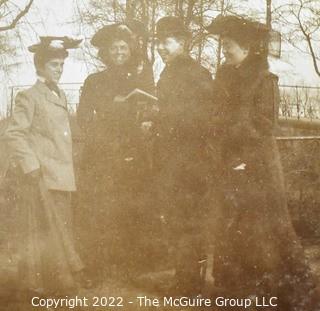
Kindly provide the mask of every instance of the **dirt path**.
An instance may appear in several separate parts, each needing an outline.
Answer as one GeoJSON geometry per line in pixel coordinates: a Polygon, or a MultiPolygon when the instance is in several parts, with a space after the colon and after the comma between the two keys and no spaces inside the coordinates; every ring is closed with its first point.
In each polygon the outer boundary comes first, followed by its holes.
{"type": "MultiPolygon", "coordinates": [[[[78,299],[78,307],[72,307],[72,300],[68,307],[50,308],[33,307],[30,303],[19,302],[19,297],[15,296],[14,289],[14,277],[16,272],[15,263],[16,258],[8,258],[2,250],[0,257],[1,276],[0,301],[0,311],[58,310],[62,311],[66,310],[95,311],[113,310],[134,311],[142,311],[157,310],[161,311],[168,310],[176,311],[193,310],[212,310],[212,308],[192,308],[163,306],[163,298],[157,297],[156,293],[148,290],[148,282],[154,283],[159,281],[162,276],[159,275],[159,280],[157,274],[153,274],[148,280],[146,280],[141,288],[135,288],[115,282],[105,282],[98,288],[89,290],[85,289],[81,289],[77,295],[78,299]],[[117,306],[104,306],[107,302],[117,306]],[[158,298],[160,306],[156,307],[158,298]],[[147,297],[147,299],[139,298],[137,297],[147,297]],[[87,298],[85,304],[83,298],[87,298]],[[114,296],[116,299],[109,298],[114,296]],[[80,302],[82,299],[82,305],[80,302]],[[109,300],[107,301],[108,296],[109,300]]],[[[305,243],[306,246],[305,251],[313,271],[320,279],[320,239],[305,243]]],[[[211,282],[207,277],[207,283],[211,282]]],[[[67,298],[75,298],[74,296],[67,298]]]]}

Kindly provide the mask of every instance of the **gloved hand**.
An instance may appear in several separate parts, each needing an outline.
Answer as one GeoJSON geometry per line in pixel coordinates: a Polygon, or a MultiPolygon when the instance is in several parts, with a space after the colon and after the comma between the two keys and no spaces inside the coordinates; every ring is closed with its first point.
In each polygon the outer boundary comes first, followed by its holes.
{"type": "Polygon", "coordinates": [[[31,183],[33,184],[37,184],[40,180],[41,174],[41,170],[39,169],[35,169],[37,170],[34,170],[26,174],[25,175],[26,179],[31,183]]]}

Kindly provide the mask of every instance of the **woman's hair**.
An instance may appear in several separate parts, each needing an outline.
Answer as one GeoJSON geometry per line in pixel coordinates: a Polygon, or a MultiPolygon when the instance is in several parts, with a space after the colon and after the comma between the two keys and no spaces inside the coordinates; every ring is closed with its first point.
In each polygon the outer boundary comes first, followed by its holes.
{"type": "Polygon", "coordinates": [[[68,55],[68,53],[67,51],[63,49],[64,50],[53,50],[55,51],[47,50],[41,50],[37,51],[34,55],[34,63],[36,70],[37,74],[39,74],[39,71],[44,68],[45,64],[51,60],[57,58],[61,58],[65,59],[68,55]]]}

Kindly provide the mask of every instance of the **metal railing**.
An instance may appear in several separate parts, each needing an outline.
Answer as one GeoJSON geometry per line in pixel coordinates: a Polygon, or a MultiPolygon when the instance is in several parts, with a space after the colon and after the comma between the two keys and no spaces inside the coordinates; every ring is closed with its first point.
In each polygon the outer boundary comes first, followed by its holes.
{"type": "MultiPolygon", "coordinates": [[[[312,86],[282,85],[280,85],[280,97],[279,116],[289,119],[291,118],[298,119],[306,119],[311,120],[320,119],[320,87],[312,86]]],[[[76,113],[81,91],[82,84],[78,83],[64,83],[59,85],[65,92],[68,100],[68,108],[71,113],[76,113]]],[[[11,92],[10,105],[8,105],[7,116],[10,115],[14,105],[14,98],[18,92],[30,86],[28,85],[21,85],[17,86],[11,86],[11,92]]]]}
{"type": "Polygon", "coordinates": [[[280,85],[280,99],[279,116],[286,118],[307,119],[309,120],[320,119],[320,87],[310,86],[302,86],[284,85],[280,85]]]}
{"type": "MultiPolygon", "coordinates": [[[[81,92],[82,84],[80,83],[63,83],[59,84],[59,86],[65,93],[67,98],[67,102],[68,110],[71,114],[75,114],[76,113],[79,102],[81,92]]],[[[14,100],[17,94],[18,93],[23,90],[28,88],[32,85],[18,85],[14,86],[11,86],[10,103],[7,107],[7,116],[8,118],[11,114],[14,107],[14,100]]]]}

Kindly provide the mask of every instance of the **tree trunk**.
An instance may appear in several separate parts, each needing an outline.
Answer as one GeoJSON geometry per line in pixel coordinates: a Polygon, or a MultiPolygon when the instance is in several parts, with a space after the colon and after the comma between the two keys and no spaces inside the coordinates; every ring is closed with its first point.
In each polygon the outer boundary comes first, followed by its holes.
{"type": "MultiPolygon", "coordinates": [[[[220,37],[218,42],[217,57],[217,67],[219,67],[221,63],[222,44],[221,39],[220,37]]],[[[220,14],[223,15],[225,14],[225,1],[223,0],[221,0],[221,5],[220,14]]]]}
{"type": "Polygon", "coordinates": [[[154,37],[155,33],[155,27],[156,23],[155,19],[156,13],[156,4],[154,0],[151,1],[152,5],[151,20],[151,34],[152,38],[151,45],[151,63],[153,64],[155,60],[155,41],[154,37]]]}
{"type": "Polygon", "coordinates": [[[269,29],[272,29],[272,19],[271,4],[271,0],[266,0],[266,23],[269,29]]]}
{"type": "MultiPolygon", "coordinates": [[[[200,31],[202,34],[203,30],[203,0],[201,0],[200,3],[200,9],[199,7],[200,15],[200,31]]],[[[198,52],[198,56],[197,58],[199,63],[201,63],[201,59],[203,47],[203,40],[201,39],[199,43],[198,52]]]]}
{"type": "Polygon", "coordinates": [[[184,18],[184,14],[183,9],[184,0],[176,0],[175,5],[175,16],[181,17],[182,19],[184,18]]]}
{"type": "Polygon", "coordinates": [[[133,20],[134,16],[132,0],[126,0],[126,20],[131,21],[133,20]]]}
{"type": "Polygon", "coordinates": [[[185,25],[188,27],[190,24],[192,20],[193,14],[193,9],[196,1],[194,0],[189,0],[188,3],[187,13],[186,16],[185,21],[185,25]]]}

